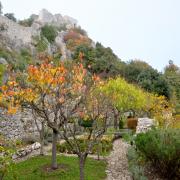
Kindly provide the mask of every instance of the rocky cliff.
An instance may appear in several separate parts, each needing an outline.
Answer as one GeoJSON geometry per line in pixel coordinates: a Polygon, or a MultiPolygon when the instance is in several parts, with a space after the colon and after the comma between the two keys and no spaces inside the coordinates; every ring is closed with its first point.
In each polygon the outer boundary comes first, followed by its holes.
{"type": "Polygon", "coordinates": [[[54,51],[51,49],[60,49],[60,50],[62,54],[62,59],[69,57],[70,52],[67,50],[65,42],[64,44],[63,36],[67,33],[62,30],[62,26],[63,27],[67,30],[64,31],[69,31],[68,30],[77,26],[77,20],[71,17],[67,16],[63,16],[60,14],[56,14],[54,15],[49,12],[45,9],[42,9],[39,13],[39,15],[34,15],[33,24],[29,27],[25,27],[11,20],[4,16],[0,15],[0,47],[7,47],[8,49],[18,51],[23,48],[29,48],[33,53],[36,49],[34,46],[35,42],[34,41],[35,37],[40,37],[41,32],[41,28],[46,25],[50,25],[56,27],[58,32],[54,44],[47,43],[47,52],[51,55],[54,51]],[[56,46],[56,48],[52,47],[56,46]]]}

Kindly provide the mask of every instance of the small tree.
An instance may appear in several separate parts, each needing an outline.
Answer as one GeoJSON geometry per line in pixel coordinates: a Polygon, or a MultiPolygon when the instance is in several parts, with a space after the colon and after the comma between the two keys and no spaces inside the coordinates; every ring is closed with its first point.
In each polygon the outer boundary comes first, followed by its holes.
{"type": "Polygon", "coordinates": [[[138,112],[142,111],[144,109],[147,102],[146,101],[146,94],[139,88],[131,84],[127,83],[124,79],[120,78],[115,78],[117,79],[112,79],[108,80],[106,84],[101,89],[101,91],[105,93],[109,98],[112,105],[113,112],[114,116],[114,126],[117,130],[118,122],[123,113],[129,111],[133,111],[131,110],[138,112]]]}
{"type": "Polygon", "coordinates": [[[32,112],[33,118],[39,134],[39,138],[41,146],[40,149],[40,155],[43,156],[44,154],[44,142],[45,144],[44,139],[45,133],[45,129],[46,121],[45,123],[44,119],[40,118],[38,118],[38,116],[34,110],[32,110],[32,112]]]}
{"type": "Polygon", "coordinates": [[[57,31],[55,27],[50,25],[46,25],[42,27],[41,30],[41,35],[45,37],[46,37],[47,40],[51,43],[53,43],[57,35],[57,31]]]}
{"type": "Polygon", "coordinates": [[[68,105],[65,109],[66,113],[62,113],[65,120],[64,122],[65,122],[62,128],[63,133],[61,135],[69,145],[69,146],[72,150],[77,155],[79,159],[80,179],[80,180],[84,180],[84,170],[86,159],[88,155],[92,150],[95,144],[97,144],[101,139],[107,128],[107,124],[109,109],[109,101],[105,95],[106,94],[104,94],[98,90],[97,86],[98,82],[95,81],[95,84],[91,87],[86,87],[84,94],[81,94],[81,103],[79,107],[73,117],[71,115],[71,111],[68,105]],[[79,130],[84,136],[84,147],[82,148],[78,139],[76,135],[79,130]]]}
{"type": "Polygon", "coordinates": [[[173,118],[172,114],[174,110],[174,109],[173,105],[169,102],[165,96],[159,96],[151,94],[148,94],[148,100],[146,108],[149,113],[150,113],[151,117],[155,118],[159,126],[159,127],[164,128],[168,128],[173,122],[173,118]]]}
{"type": "Polygon", "coordinates": [[[13,145],[14,144],[10,141],[6,139],[2,136],[0,134],[0,180],[3,180],[5,176],[9,171],[12,168],[10,168],[13,163],[12,158],[12,157],[15,152],[13,145]]]}
{"type": "Polygon", "coordinates": [[[46,122],[47,126],[52,129],[53,133],[52,150],[52,169],[57,169],[56,152],[56,146],[58,138],[58,134],[61,127],[66,123],[66,119],[64,117],[65,112],[64,111],[67,105],[71,104],[71,115],[77,109],[79,105],[82,100],[82,94],[84,93],[85,81],[88,75],[87,71],[83,67],[81,63],[74,65],[69,64],[68,67],[65,64],[61,63],[57,66],[54,65],[49,57],[44,57],[44,61],[41,65],[37,66],[30,65],[27,71],[23,74],[20,73],[20,76],[24,76],[24,83],[17,83],[14,75],[9,82],[1,87],[3,93],[1,99],[3,101],[8,102],[8,113],[14,113],[21,107],[27,108],[33,110],[36,114],[39,117],[46,122]],[[70,100],[72,100],[72,104],[70,100]]]}

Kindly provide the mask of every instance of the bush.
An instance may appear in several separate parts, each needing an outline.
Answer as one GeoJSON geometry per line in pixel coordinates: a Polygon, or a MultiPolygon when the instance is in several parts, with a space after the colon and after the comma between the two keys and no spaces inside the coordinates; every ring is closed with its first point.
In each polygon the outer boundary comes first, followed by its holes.
{"type": "Polygon", "coordinates": [[[16,60],[12,63],[14,63],[13,65],[13,69],[16,70],[24,71],[27,67],[28,65],[32,63],[32,57],[30,53],[27,49],[21,49],[20,54],[17,54],[16,56],[16,60]]]}
{"type": "Polygon", "coordinates": [[[135,137],[133,133],[133,131],[128,131],[130,132],[123,133],[122,136],[123,140],[124,140],[128,143],[132,145],[133,143],[134,145],[134,141],[135,137]]]}
{"type": "Polygon", "coordinates": [[[0,147],[0,179],[3,179],[6,173],[8,173],[9,168],[12,164],[13,163],[12,160],[13,151],[9,148],[1,146],[0,147]]]}
{"type": "Polygon", "coordinates": [[[34,136],[28,135],[26,137],[25,135],[22,139],[22,143],[25,144],[30,145],[36,142],[37,142],[37,140],[34,136]]]}
{"type": "Polygon", "coordinates": [[[31,16],[30,18],[19,21],[18,23],[23,26],[28,27],[29,27],[33,24],[34,20],[31,16]]]}
{"type": "Polygon", "coordinates": [[[132,175],[134,180],[147,180],[147,179],[144,174],[143,161],[143,160],[136,151],[133,147],[130,147],[128,150],[127,156],[128,160],[129,170],[130,171],[132,175]]]}
{"type": "Polygon", "coordinates": [[[43,36],[41,35],[39,38],[38,36],[34,37],[35,44],[35,48],[36,47],[38,52],[43,52],[47,49],[48,45],[48,43],[47,39],[43,36]]]}
{"type": "Polygon", "coordinates": [[[124,127],[124,122],[125,121],[121,120],[119,122],[119,129],[123,129],[124,127]]]}
{"type": "Polygon", "coordinates": [[[75,51],[77,47],[81,45],[89,47],[91,45],[91,41],[88,37],[84,36],[79,33],[75,31],[72,30],[70,31],[64,36],[64,40],[66,43],[67,48],[71,50],[71,51],[75,51]]]}
{"type": "Polygon", "coordinates": [[[9,55],[8,51],[5,50],[0,48],[0,57],[7,59],[8,59],[9,55]]]}
{"type": "Polygon", "coordinates": [[[1,64],[0,65],[0,85],[2,85],[2,82],[4,74],[6,69],[5,65],[1,64]]]}
{"type": "Polygon", "coordinates": [[[41,30],[41,35],[45,37],[46,37],[47,40],[51,43],[53,43],[57,35],[57,31],[55,27],[54,26],[46,25],[42,27],[41,30]]]}
{"type": "MultiPolygon", "coordinates": [[[[10,140],[6,139],[1,135],[0,136],[0,180],[4,179],[4,176],[11,171],[11,165],[13,164],[12,157],[15,152],[14,145],[10,140]]],[[[14,173],[12,176],[14,177],[14,173]]]]}
{"type": "MultiPolygon", "coordinates": [[[[102,138],[101,141],[96,143],[92,149],[92,151],[88,153],[92,154],[96,154],[98,153],[102,155],[109,153],[112,149],[113,145],[112,147],[112,138],[110,138],[104,137],[106,138],[102,138]]],[[[67,142],[62,143],[57,145],[57,150],[61,153],[65,153],[72,154],[74,153],[72,148],[71,148],[67,142]]],[[[86,143],[87,142],[85,138],[82,138],[78,139],[78,142],[82,152],[83,151],[84,151],[87,146],[86,143]]]]}
{"type": "Polygon", "coordinates": [[[154,129],[144,134],[145,133],[138,134],[135,140],[135,142],[137,149],[146,159],[147,160],[151,162],[152,164],[158,171],[162,176],[167,178],[172,179],[176,177],[180,178],[180,168],[179,170],[180,164],[180,133],[179,129],[168,129],[166,130],[162,129],[158,130],[154,129]]]}

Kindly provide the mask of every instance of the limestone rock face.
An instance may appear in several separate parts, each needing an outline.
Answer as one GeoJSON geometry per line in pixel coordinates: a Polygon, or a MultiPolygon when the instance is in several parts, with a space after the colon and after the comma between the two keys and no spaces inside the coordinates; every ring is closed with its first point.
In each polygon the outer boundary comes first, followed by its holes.
{"type": "Polygon", "coordinates": [[[6,60],[5,59],[0,57],[0,64],[7,65],[8,64],[6,60]]]}
{"type": "Polygon", "coordinates": [[[155,126],[155,120],[154,119],[144,118],[138,118],[138,123],[136,129],[136,133],[138,134],[139,133],[146,132],[151,129],[154,124],[155,126]]]}
{"type": "Polygon", "coordinates": [[[67,33],[63,31],[61,32],[59,32],[55,40],[56,47],[57,46],[61,51],[62,57],[61,55],[61,60],[70,59],[71,58],[71,54],[68,50],[66,46],[66,43],[64,41],[64,35],[67,33]]]}
{"type": "Polygon", "coordinates": [[[8,44],[16,50],[16,49],[21,48],[25,46],[30,46],[32,41],[32,36],[34,36],[38,35],[39,32],[38,32],[31,27],[24,27],[9,19],[8,18],[1,15],[0,16],[0,25],[1,29],[0,32],[0,36],[5,37],[8,44]]]}
{"type": "Polygon", "coordinates": [[[42,9],[39,14],[39,16],[37,20],[39,22],[44,23],[42,24],[51,23],[54,21],[54,16],[49,12],[45,9],[42,9]]]}
{"type": "MultiPolygon", "coordinates": [[[[11,20],[4,16],[0,15],[0,37],[1,41],[3,40],[7,46],[14,50],[19,50],[23,48],[30,48],[33,52],[33,47],[34,37],[39,36],[40,36],[41,28],[42,27],[47,24],[52,25],[58,27],[66,26],[67,29],[72,28],[77,24],[77,20],[71,17],[67,16],[63,16],[60,14],[56,14],[54,15],[49,12],[45,9],[42,9],[39,14],[40,15],[34,15],[34,21],[31,27],[25,27],[11,20]]],[[[62,51],[64,51],[63,48],[62,51]]]]}
{"type": "Polygon", "coordinates": [[[42,26],[47,24],[59,27],[63,25],[66,25],[67,28],[71,28],[75,26],[77,24],[77,20],[74,19],[74,18],[67,16],[63,16],[60,14],[56,14],[54,15],[49,12],[45,9],[42,9],[40,12],[38,17],[35,22],[38,23],[40,23],[42,26]]]}

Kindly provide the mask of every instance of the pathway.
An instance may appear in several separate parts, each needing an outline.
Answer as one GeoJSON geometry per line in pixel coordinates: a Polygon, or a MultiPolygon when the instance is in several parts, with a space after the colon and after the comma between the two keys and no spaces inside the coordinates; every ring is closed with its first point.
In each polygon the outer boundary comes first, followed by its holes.
{"type": "Polygon", "coordinates": [[[107,179],[105,180],[132,180],[132,178],[128,170],[128,161],[126,155],[127,149],[129,145],[125,142],[121,140],[123,139],[117,139],[119,140],[115,140],[113,144],[113,150],[107,160],[108,160],[108,164],[106,172],[107,174],[107,179]]]}

